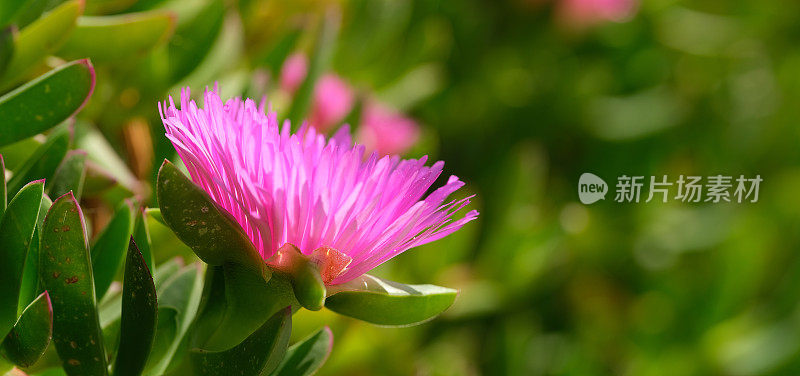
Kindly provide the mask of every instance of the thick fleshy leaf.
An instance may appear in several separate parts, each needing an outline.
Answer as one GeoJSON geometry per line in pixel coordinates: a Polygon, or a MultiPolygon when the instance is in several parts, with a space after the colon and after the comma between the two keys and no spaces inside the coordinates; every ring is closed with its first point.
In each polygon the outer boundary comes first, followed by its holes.
{"type": "Polygon", "coordinates": [[[229,213],[214,202],[208,194],[192,182],[171,163],[165,160],[159,171],[157,181],[157,190],[158,200],[163,218],[172,231],[204,261],[211,265],[221,265],[226,262],[240,263],[266,277],[268,272],[266,265],[240,226],[229,213]]]}
{"type": "MultiPolygon", "coordinates": [[[[6,26],[0,30],[0,77],[4,74],[13,55],[14,49],[14,44],[15,28],[10,26],[6,26]]],[[[0,26],[2,26],[1,22],[0,26]]]]}
{"type": "Polygon", "coordinates": [[[290,346],[284,358],[277,369],[270,374],[273,376],[306,376],[314,374],[326,361],[330,353],[333,342],[333,335],[331,331],[328,327],[324,327],[306,338],[290,346]]]}
{"type": "Polygon", "coordinates": [[[144,373],[147,374],[153,367],[161,362],[167,354],[169,349],[178,333],[178,311],[171,307],[158,307],[155,337],[150,350],[150,354],[147,360],[144,373]]]}
{"type": "MultiPolygon", "coordinates": [[[[86,174],[93,173],[107,175],[100,178],[107,181],[109,175],[113,180],[111,186],[116,183],[123,187],[128,191],[133,192],[137,191],[139,183],[129,168],[101,133],[95,128],[89,124],[77,120],[75,130],[75,147],[87,151],[88,157],[90,163],[86,164],[90,167],[86,174]]],[[[87,187],[89,182],[89,176],[87,175],[87,187]]]]}
{"type": "Polygon", "coordinates": [[[120,330],[120,341],[114,366],[114,375],[140,375],[144,369],[155,336],[157,319],[157,303],[156,290],[150,271],[135,242],[131,236],[125,267],[122,302],[122,308],[120,330]]]}
{"type": "Polygon", "coordinates": [[[203,288],[202,268],[196,264],[187,266],[167,280],[158,289],[158,299],[159,309],[170,308],[176,310],[177,332],[171,339],[170,344],[158,362],[148,364],[146,375],[159,376],[164,375],[169,365],[179,356],[178,349],[183,344],[188,331],[197,312],[203,288]]]}
{"type": "Polygon", "coordinates": [[[160,289],[164,282],[168,280],[182,268],[184,264],[182,259],[179,257],[175,257],[159,265],[155,268],[154,279],[155,284],[157,289],[160,289]]]}
{"type": "Polygon", "coordinates": [[[134,239],[138,245],[147,266],[149,270],[153,271],[153,257],[151,249],[151,240],[148,226],[147,225],[147,214],[143,208],[139,207],[136,214],[134,223],[133,234],[134,239]]]}
{"type": "Polygon", "coordinates": [[[25,186],[11,201],[0,222],[0,265],[0,336],[4,336],[10,331],[17,319],[17,309],[25,262],[39,214],[39,207],[43,195],[44,181],[35,181],[25,186]]]}
{"type": "Polygon", "coordinates": [[[205,288],[195,331],[196,343],[202,344],[202,347],[208,350],[220,350],[227,349],[241,342],[262,325],[264,321],[286,306],[299,307],[292,290],[291,282],[284,274],[274,273],[267,283],[264,283],[262,277],[236,263],[228,263],[223,266],[209,267],[206,273],[205,288]]]}
{"type": "Polygon", "coordinates": [[[109,223],[98,237],[91,249],[91,256],[92,268],[94,272],[95,291],[97,297],[102,298],[105,294],[114,278],[121,266],[124,254],[128,246],[129,241],[133,228],[133,209],[130,201],[125,201],[118,206],[115,214],[109,223]]]}
{"type": "Polygon", "coordinates": [[[7,88],[17,82],[20,78],[34,67],[45,57],[57,50],[66,39],[74,27],[79,16],[83,10],[83,0],[72,0],[65,2],[21,30],[15,42],[14,54],[5,72],[0,78],[0,88],[7,88]]]}
{"type": "Polygon", "coordinates": [[[0,118],[4,119],[0,129],[0,145],[7,145],[43,132],[59,124],[79,111],[91,95],[95,84],[95,75],[93,67],[87,58],[62,65],[31,81],[0,98],[0,118]]]}
{"type": "Polygon", "coordinates": [[[83,189],[84,180],[86,175],[86,152],[81,150],[73,150],[68,152],[61,164],[56,170],[52,180],[48,187],[48,194],[54,197],[59,197],[71,190],[79,202],[83,189]]]}
{"type": "Polygon", "coordinates": [[[111,14],[123,11],[127,9],[137,2],[137,0],[89,0],[86,4],[85,14],[111,14]]]}
{"type": "MultiPolygon", "coordinates": [[[[24,310],[36,297],[39,292],[38,277],[38,271],[40,240],[40,227],[36,226],[26,256],[21,283],[18,301],[17,314],[21,314],[24,310]]],[[[43,217],[46,213],[40,213],[38,214],[43,217]]]]}
{"type": "Polygon", "coordinates": [[[192,368],[195,375],[258,375],[263,373],[268,374],[278,366],[287,349],[291,328],[291,309],[286,307],[267,320],[261,327],[239,344],[229,349],[222,351],[208,351],[196,348],[191,350],[190,357],[192,368]]]}
{"type": "Polygon", "coordinates": [[[50,180],[66,154],[68,150],[70,141],[70,135],[67,127],[60,127],[51,133],[47,141],[34,152],[14,173],[7,186],[9,195],[15,193],[24,185],[31,181],[42,179],[50,180]]]}
{"type": "Polygon", "coordinates": [[[329,13],[322,17],[310,61],[307,74],[305,79],[295,94],[289,113],[289,118],[292,124],[301,124],[302,119],[307,115],[310,107],[315,86],[318,79],[328,67],[333,53],[335,49],[335,42],[339,27],[339,20],[337,15],[333,13],[329,13]]]}
{"type": "Polygon", "coordinates": [[[63,46],[60,53],[72,57],[88,57],[96,61],[113,61],[143,55],[151,49],[167,40],[175,25],[175,17],[172,13],[164,11],[154,11],[142,13],[130,13],[121,15],[105,16],[84,16],[78,19],[77,26],[63,46]]]}
{"type": "Polygon", "coordinates": [[[18,315],[44,290],[40,287],[39,277],[39,263],[41,228],[47,213],[52,203],[47,194],[44,194],[41,201],[37,223],[26,258],[20,291],[18,307],[18,315]]]}
{"type": "Polygon", "coordinates": [[[103,338],[98,317],[92,271],[85,231],[85,227],[81,210],[73,195],[69,193],[54,201],[43,224],[40,257],[40,275],[44,286],[51,296],[54,316],[53,341],[67,375],[96,375],[103,376],[107,374],[107,362],[103,344],[103,338]]]}
{"type": "Polygon", "coordinates": [[[440,314],[452,305],[458,292],[452,289],[433,285],[408,285],[383,279],[368,275],[364,275],[344,284],[329,286],[330,295],[326,300],[325,306],[334,312],[379,325],[394,326],[404,326],[418,324],[431,319],[440,314]]]}
{"type": "Polygon", "coordinates": [[[52,322],[53,316],[51,302],[48,293],[44,292],[31,303],[23,312],[11,331],[2,342],[2,355],[20,367],[29,367],[38,361],[44,353],[51,340],[52,334],[52,322]]]}

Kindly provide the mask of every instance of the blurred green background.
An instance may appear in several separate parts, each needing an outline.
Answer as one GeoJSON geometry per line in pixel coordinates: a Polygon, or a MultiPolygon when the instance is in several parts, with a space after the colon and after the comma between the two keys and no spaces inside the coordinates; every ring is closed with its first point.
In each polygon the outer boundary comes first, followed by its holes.
{"type": "MultiPolygon", "coordinates": [[[[282,117],[300,118],[308,109],[278,89],[277,78],[286,56],[297,51],[310,57],[311,73],[335,72],[355,90],[358,103],[373,97],[413,118],[422,127],[422,138],[406,155],[446,160],[445,174],[457,174],[478,197],[472,206],[482,212],[480,218],[446,239],[409,251],[379,268],[375,274],[408,283],[432,283],[461,289],[457,302],[445,315],[415,328],[381,328],[325,312],[302,312],[296,317],[293,338],[300,338],[323,325],[332,325],[335,347],[321,375],[795,375],[800,373],[800,226],[800,153],[797,148],[800,113],[800,3],[738,0],[654,1],[570,0],[301,0],[86,0],[85,16],[169,11],[176,21],[157,46],[132,55],[115,54],[118,36],[99,37],[94,49],[67,44],[48,64],[76,57],[90,57],[97,70],[97,88],[87,108],[79,115],[78,129],[98,129],[140,182],[130,189],[147,199],[160,160],[177,158],[164,136],[155,103],[189,85],[195,94],[218,81],[223,95],[267,96],[282,117]],[[617,203],[609,198],[589,206],[578,203],[577,180],[583,172],[594,172],[612,185],[620,175],[762,175],[760,201],[746,204],[617,203]]],[[[156,258],[163,260],[179,251],[179,245],[164,246],[168,232],[153,232],[156,258]]],[[[102,204],[87,212],[95,223],[102,223],[102,204]]],[[[345,120],[359,127],[358,105],[345,120]]],[[[60,0],[39,1],[44,11],[60,4],[60,0]]]]}

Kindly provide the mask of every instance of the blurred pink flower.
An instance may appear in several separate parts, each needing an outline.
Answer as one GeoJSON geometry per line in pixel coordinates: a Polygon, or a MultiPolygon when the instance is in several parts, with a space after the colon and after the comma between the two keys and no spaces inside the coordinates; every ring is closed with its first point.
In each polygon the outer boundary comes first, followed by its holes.
{"type": "Polygon", "coordinates": [[[607,21],[620,22],[630,19],[634,14],[638,6],[638,0],[560,0],[558,10],[560,16],[564,22],[573,27],[584,27],[607,21]]]}
{"type": "Polygon", "coordinates": [[[379,157],[376,152],[364,159],[365,146],[352,143],[347,126],[328,139],[313,128],[304,126],[293,135],[288,120],[279,128],[275,112],[264,114],[264,105],[258,106],[250,99],[233,98],[223,104],[216,90],[204,93],[204,108],[198,108],[187,88],[182,91],[180,109],[176,108],[172,99],[158,106],[166,132],[195,182],[235,218],[266,261],[284,244],[293,244],[320,265],[327,265],[322,274],[326,284],[339,284],[355,278],[408,249],[434,241],[455,232],[479,214],[473,210],[457,220],[453,216],[467,205],[473,196],[446,202],[447,197],[465,184],[451,175],[445,185],[424,196],[442,171],[444,163],[440,161],[428,167],[426,157],[416,160],[403,160],[397,156],[379,157]]]}
{"type": "Polygon", "coordinates": [[[322,132],[326,132],[342,121],[352,108],[354,103],[354,95],[350,87],[340,78],[333,74],[325,74],[317,81],[311,107],[311,111],[309,119],[310,124],[322,132]]]}
{"type": "Polygon", "coordinates": [[[288,93],[293,94],[299,87],[305,79],[307,74],[308,64],[307,58],[302,53],[296,53],[289,56],[285,61],[281,70],[280,79],[280,84],[281,88],[288,93]]]}
{"type": "Polygon", "coordinates": [[[367,151],[375,151],[382,155],[404,153],[418,141],[420,134],[419,126],[415,121],[394,110],[389,108],[382,104],[375,101],[368,101],[365,105],[360,127],[357,131],[357,140],[367,147],[367,151]]]}

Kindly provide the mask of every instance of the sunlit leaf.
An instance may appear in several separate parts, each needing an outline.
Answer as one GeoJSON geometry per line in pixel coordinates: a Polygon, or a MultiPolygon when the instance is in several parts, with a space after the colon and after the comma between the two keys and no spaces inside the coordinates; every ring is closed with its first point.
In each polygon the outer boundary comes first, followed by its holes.
{"type": "Polygon", "coordinates": [[[103,346],[103,339],[98,317],[92,272],[82,213],[80,208],[72,195],[68,193],[55,201],[49,211],[42,228],[40,263],[40,274],[44,286],[51,296],[54,316],[53,340],[64,369],[68,375],[107,375],[106,357],[103,346]]]}
{"type": "Polygon", "coordinates": [[[29,367],[38,361],[42,356],[50,343],[52,335],[52,324],[53,314],[49,294],[45,292],[40,295],[24,310],[11,331],[2,342],[2,355],[20,367],[29,367]]]}
{"type": "Polygon", "coordinates": [[[147,266],[149,270],[153,271],[153,257],[151,247],[151,240],[148,227],[147,226],[147,214],[141,206],[137,211],[135,218],[133,232],[133,236],[141,252],[147,266]]]}
{"type": "Polygon", "coordinates": [[[431,319],[440,314],[452,305],[458,292],[452,289],[433,285],[407,285],[382,279],[366,274],[360,277],[340,285],[329,286],[330,296],[326,299],[325,306],[334,312],[379,325],[394,326],[402,326],[418,324],[431,319]]]}
{"type": "Polygon", "coordinates": [[[211,265],[221,265],[226,262],[238,262],[265,276],[268,271],[260,256],[241,227],[229,213],[214,202],[208,194],[192,182],[169,161],[165,161],[159,171],[157,183],[157,194],[162,216],[167,225],[174,231],[178,238],[190,247],[202,260],[211,265]]]}

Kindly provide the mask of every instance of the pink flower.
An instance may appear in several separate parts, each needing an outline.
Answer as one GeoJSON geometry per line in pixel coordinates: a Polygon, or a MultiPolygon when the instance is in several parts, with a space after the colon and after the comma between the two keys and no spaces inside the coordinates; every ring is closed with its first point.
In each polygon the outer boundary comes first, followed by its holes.
{"type": "Polygon", "coordinates": [[[413,120],[375,101],[370,101],[365,104],[362,121],[357,133],[357,140],[366,146],[369,151],[377,151],[380,155],[395,154],[403,154],[419,140],[420,130],[418,124],[413,120]]]}
{"type": "Polygon", "coordinates": [[[348,85],[341,79],[337,76],[332,74],[325,74],[317,81],[314,94],[309,122],[314,127],[323,132],[326,132],[341,122],[350,111],[354,103],[354,94],[348,85]]]}
{"type": "Polygon", "coordinates": [[[559,12],[564,22],[575,27],[582,27],[589,26],[606,21],[621,22],[625,21],[632,17],[635,12],[638,5],[638,0],[560,0],[559,7],[559,12]]]}
{"type": "Polygon", "coordinates": [[[172,98],[159,107],[166,133],[190,172],[191,178],[236,219],[266,261],[284,244],[293,244],[319,264],[340,265],[332,272],[325,267],[324,281],[329,284],[339,284],[355,278],[408,249],[439,239],[454,232],[479,215],[475,210],[458,219],[453,216],[468,204],[473,196],[445,202],[447,197],[465,184],[452,175],[445,185],[424,196],[441,173],[444,162],[438,161],[428,168],[425,157],[418,160],[403,160],[397,156],[380,157],[375,153],[364,159],[364,146],[352,143],[347,126],[328,139],[313,128],[304,126],[293,135],[287,120],[280,129],[274,112],[264,113],[264,105],[258,106],[250,99],[233,98],[223,104],[216,90],[204,92],[204,108],[198,108],[187,88],[182,91],[180,109],[176,108],[172,98]]]}
{"type": "Polygon", "coordinates": [[[291,94],[293,94],[299,87],[306,78],[308,67],[308,62],[306,56],[300,53],[296,53],[289,56],[285,61],[281,70],[280,79],[280,85],[283,90],[291,94]]]}

